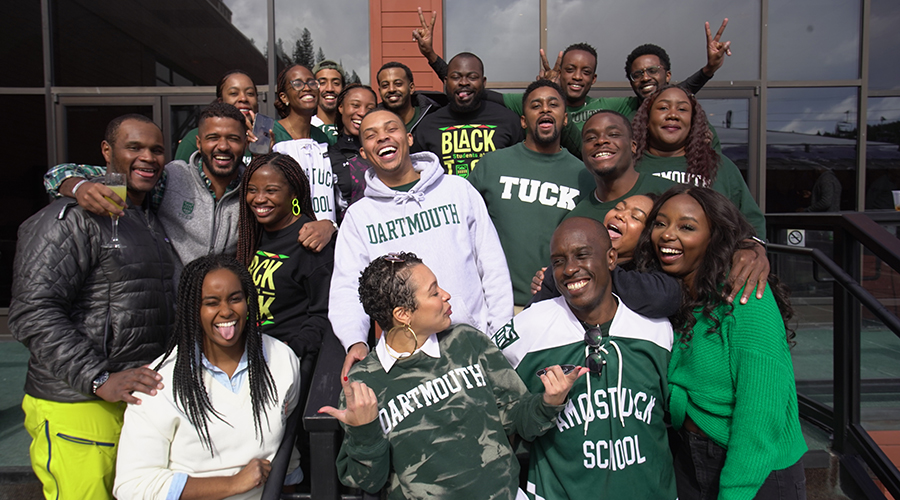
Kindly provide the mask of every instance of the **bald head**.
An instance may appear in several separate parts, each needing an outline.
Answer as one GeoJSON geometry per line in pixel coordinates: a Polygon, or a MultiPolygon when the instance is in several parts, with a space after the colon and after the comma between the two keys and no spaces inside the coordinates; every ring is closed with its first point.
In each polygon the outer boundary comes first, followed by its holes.
{"type": "Polygon", "coordinates": [[[603,223],[594,219],[585,217],[573,217],[565,220],[560,224],[554,232],[551,242],[551,252],[552,250],[554,239],[566,237],[573,234],[582,234],[591,243],[591,247],[595,249],[599,252],[606,252],[612,247],[607,228],[605,227],[603,223]]]}
{"type": "Polygon", "coordinates": [[[552,270],[558,289],[577,318],[589,324],[599,324],[610,320],[615,313],[616,307],[611,290],[610,271],[615,267],[616,251],[612,248],[608,233],[602,223],[593,219],[581,217],[573,217],[562,222],[555,231],[551,240],[551,256],[552,270]]]}

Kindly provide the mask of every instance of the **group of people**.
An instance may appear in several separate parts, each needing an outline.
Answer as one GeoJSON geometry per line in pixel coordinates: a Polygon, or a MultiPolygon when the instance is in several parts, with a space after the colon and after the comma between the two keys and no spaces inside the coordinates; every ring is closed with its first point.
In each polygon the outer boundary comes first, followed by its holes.
{"type": "MultiPolygon", "coordinates": [[[[585,42],[571,45],[558,56],[521,95],[486,91],[485,67],[477,55],[461,52],[445,63],[431,45],[434,24],[419,11],[418,47],[445,84],[444,94],[417,92],[409,67],[389,61],[377,73],[377,87],[346,83],[341,65],[326,59],[313,68],[291,65],[278,74],[275,105],[281,118],[264,132],[271,152],[253,155],[248,146],[259,140],[257,87],[244,71],[230,71],[217,84],[217,99],[205,109],[168,164],[159,127],[142,115],[125,115],[110,122],[101,144],[106,166],[61,164],[45,174],[45,188],[58,199],[20,227],[10,317],[10,330],[31,350],[24,401],[32,464],[48,498],[257,498],[272,469],[272,460],[310,380],[300,377],[303,363],[315,358],[325,336],[335,335],[346,349],[340,406],[320,409],[340,420],[346,433],[336,465],[343,484],[395,498],[561,498],[620,495],[630,498],[805,498],[802,456],[806,449],[799,425],[787,323],[792,313],[785,288],[768,272],[764,218],[735,165],[722,155],[714,131],[694,96],[721,65],[731,46],[706,26],[708,64],[679,85],[670,85],[671,63],[662,47],[642,44],[627,56],[625,70],[636,96],[597,99],[588,95],[596,77],[597,51],[585,42]],[[520,485],[518,446],[529,449],[528,481],[520,485]],[[124,175],[127,195],[115,194],[116,174],[124,175]]],[[[283,481],[287,486],[305,479],[295,452],[283,481]]]]}

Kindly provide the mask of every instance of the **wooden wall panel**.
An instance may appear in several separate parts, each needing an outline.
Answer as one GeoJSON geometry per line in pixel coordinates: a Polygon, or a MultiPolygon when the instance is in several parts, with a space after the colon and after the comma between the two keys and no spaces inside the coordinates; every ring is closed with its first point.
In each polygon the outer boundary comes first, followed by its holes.
{"type": "Polygon", "coordinates": [[[369,0],[370,24],[370,79],[373,87],[377,87],[376,72],[386,62],[397,61],[407,65],[413,71],[416,87],[421,90],[443,90],[443,84],[432,71],[425,58],[419,53],[417,45],[412,36],[412,31],[420,26],[417,8],[421,6],[427,22],[431,20],[431,11],[436,11],[438,15],[434,30],[434,47],[436,52],[443,56],[443,0],[369,0]]]}

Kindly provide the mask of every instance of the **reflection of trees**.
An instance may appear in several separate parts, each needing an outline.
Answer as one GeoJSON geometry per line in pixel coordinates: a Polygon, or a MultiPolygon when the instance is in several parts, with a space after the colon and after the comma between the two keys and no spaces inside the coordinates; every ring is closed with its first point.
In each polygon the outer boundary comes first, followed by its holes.
{"type": "Polygon", "coordinates": [[[900,144],[900,121],[888,122],[885,124],[882,117],[882,123],[874,125],[867,125],[868,141],[887,142],[895,144],[900,144]]]}
{"type": "MultiPolygon", "coordinates": [[[[318,63],[326,59],[326,56],[321,46],[316,49],[311,33],[307,28],[303,28],[296,37],[291,58],[284,52],[282,40],[280,38],[276,45],[276,50],[279,60],[279,64],[286,67],[292,64],[299,64],[311,69],[318,63]]],[[[347,84],[354,83],[360,83],[360,79],[355,70],[348,71],[345,67],[345,79],[347,84]]],[[[343,67],[342,63],[339,59],[339,63],[343,67]]]]}

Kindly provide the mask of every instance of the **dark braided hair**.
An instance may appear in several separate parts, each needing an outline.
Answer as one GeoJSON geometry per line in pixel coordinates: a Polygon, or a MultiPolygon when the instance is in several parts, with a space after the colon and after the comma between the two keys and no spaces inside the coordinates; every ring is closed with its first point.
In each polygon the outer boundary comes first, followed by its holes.
{"type": "MultiPolygon", "coordinates": [[[[640,238],[633,258],[641,271],[661,270],[656,251],[651,237],[654,223],[661,208],[669,199],[682,194],[692,197],[703,209],[709,226],[710,234],[707,250],[693,278],[693,294],[683,285],[683,298],[681,307],[677,313],[670,318],[683,343],[690,344],[696,322],[693,312],[699,308],[704,316],[710,319],[713,325],[706,333],[720,333],[721,320],[712,313],[724,303],[728,308],[725,318],[733,313],[734,305],[726,303],[725,299],[732,291],[731,283],[726,280],[731,267],[733,254],[738,250],[751,248],[756,244],[748,239],[756,233],[754,229],[730,200],[712,189],[681,184],[674,186],[661,195],[648,216],[648,222],[640,238]]],[[[793,315],[793,309],[790,303],[788,288],[773,274],[768,275],[768,285],[774,296],[786,329],[786,340],[792,347],[795,334],[788,324],[793,315]]]]}
{"type": "Polygon", "coordinates": [[[173,378],[173,396],[178,407],[184,412],[195,429],[202,444],[214,455],[208,427],[211,414],[224,422],[221,416],[211,404],[203,379],[203,370],[198,354],[203,345],[204,331],[199,319],[199,312],[202,301],[202,284],[210,272],[220,269],[227,269],[238,277],[248,305],[248,316],[242,333],[247,357],[251,400],[254,417],[255,434],[262,441],[263,437],[261,417],[264,413],[265,407],[278,401],[277,389],[263,355],[262,338],[258,326],[259,307],[256,289],[248,270],[233,257],[221,255],[207,255],[194,260],[184,268],[179,283],[175,325],[165,354],[154,370],[158,370],[177,347],[173,378]]]}
{"type": "Polygon", "coordinates": [[[636,162],[640,160],[642,155],[649,147],[650,138],[649,123],[651,109],[662,93],[670,89],[677,89],[685,94],[692,107],[690,128],[685,147],[685,155],[688,165],[686,172],[694,184],[708,187],[712,186],[717,174],[719,159],[719,155],[711,146],[711,134],[705,113],[694,95],[675,85],[667,85],[660,88],[643,101],[633,119],[634,139],[637,144],[637,153],[636,162]]]}
{"type": "Polygon", "coordinates": [[[303,169],[295,159],[288,155],[275,152],[254,157],[244,173],[241,181],[239,197],[242,201],[239,214],[237,253],[237,258],[245,267],[250,265],[259,245],[260,238],[263,232],[262,226],[256,219],[250,206],[246,201],[247,193],[252,175],[260,168],[264,166],[269,166],[282,174],[287,181],[291,193],[298,201],[301,213],[315,221],[316,217],[312,207],[310,187],[310,183],[303,169]]]}
{"type": "Polygon", "coordinates": [[[411,312],[415,311],[417,307],[415,292],[410,285],[411,268],[423,262],[412,252],[400,252],[379,257],[372,261],[361,274],[359,280],[359,296],[365,312],[373,318],[386,333],[393,327],[393,309],[401,306],[411,312]]]}
{"type": "Polygon", "coordinates": [[[337,98],[335,123],[338,127],[340,135],[347,135],[343,125],[343,118],[340,109],[346,97],[350,91],[361,88],[369,91],[373,96],[375,102],[377,105],[377,94],[370,86],[357,83],[351,83],[342,89],[337,98]]]}

